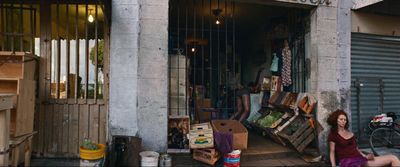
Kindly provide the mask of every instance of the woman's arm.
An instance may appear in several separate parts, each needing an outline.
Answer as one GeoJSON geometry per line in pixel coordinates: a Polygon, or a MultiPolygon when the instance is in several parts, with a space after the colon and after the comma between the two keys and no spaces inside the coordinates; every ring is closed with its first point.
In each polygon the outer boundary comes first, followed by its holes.
{"type": "Polygon", "coordinates": [[[336,167],[336,163],[335,152],[335,143],[331,141],[329,142],[330,154],[330,161],[332,166],[336,167]]]}
{"type": "Polygon", "coordinates": [[[366,155],[361,151],[357,148],[358,152],[364,157],[368,160],[373,160],[374,159],[374,155],[372,154],[371,153],[366,155]]]}

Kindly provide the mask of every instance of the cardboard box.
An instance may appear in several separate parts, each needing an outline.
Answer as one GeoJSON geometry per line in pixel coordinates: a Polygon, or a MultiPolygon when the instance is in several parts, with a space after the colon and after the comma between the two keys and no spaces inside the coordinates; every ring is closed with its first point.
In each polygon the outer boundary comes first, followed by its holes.
{"type": "Polygon", "coordinates": [[[214,120],[212,121],[211,122],[212,126],[215,132],[229,132],[233,133],[233,148],[242,150],[243,149],[247,149],[248,139],[248,132],[246,128],[238,121],[234,120],[214,120]]]}
{"type": "Polygon", "coordinates": [[[189,145],[191,149],[198,148],[213,148],[214,146],[214,144],[213,131],[211,126],[210,123],[205,123],[201,124],[195,124],[191,126],[191,129],[189,133],[189,145]]]}

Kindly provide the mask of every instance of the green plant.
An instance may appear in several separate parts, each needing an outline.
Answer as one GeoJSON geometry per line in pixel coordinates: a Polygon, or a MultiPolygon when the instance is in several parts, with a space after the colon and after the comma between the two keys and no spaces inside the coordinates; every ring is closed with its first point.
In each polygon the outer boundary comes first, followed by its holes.
{"type": "Polygon", "coordinates": [[[99,148],[96,143],[95,143],[88,139],[85,139],[82,145],[83,148],[89,150],[95,150],[99,149],[99,148]]]}

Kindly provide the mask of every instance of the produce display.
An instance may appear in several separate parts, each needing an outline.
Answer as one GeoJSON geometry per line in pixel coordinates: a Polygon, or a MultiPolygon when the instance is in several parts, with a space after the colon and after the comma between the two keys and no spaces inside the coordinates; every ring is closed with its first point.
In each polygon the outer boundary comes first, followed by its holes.
{"type": "Polygon", "coordinates": [[[257,124],[262,127],[264,128],[268,128],[272,126],[272,124],[281,118],[284,114],[285,113],[277,112],[274,111],[272,112],[266,116],[261,118],[257,120],[257,124]]]}
{"type": "Polygon", "coordinates": [[[297,118],[299,119],[295,119],[288,127],[283,130],[283,131],[286,135],[290,136],[296,132],[304,123],[301,118],[297,118]]]}

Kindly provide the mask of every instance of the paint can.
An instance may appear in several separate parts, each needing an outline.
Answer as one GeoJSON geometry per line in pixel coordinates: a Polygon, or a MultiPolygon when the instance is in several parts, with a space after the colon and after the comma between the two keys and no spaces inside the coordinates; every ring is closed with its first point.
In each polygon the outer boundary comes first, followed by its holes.
{"type": "Polygon", "coordinates": [[[159,153],[152,151],[142,151],[144,152],[140,152],[139,154],[141,157],[141,165],[142,167],[146,166],[150,166],[155,167],[153,166],[158,166],[159,153]]]}
{"type": "Polygon", "coordinates": [[[160,157],[159,162],[159,166],[162,167],[171,167],[172,165],[172,159],[170,155],[166,154],[162,154],[160,157]]]}
{"type": "Polygon", "coordinates": [[[228,153],[224,155],[224,167],[239,167],[240,165],[240,157],[241,151],[239,150],[234,150],[230,153],[228,153]]]}

